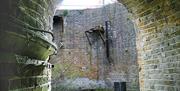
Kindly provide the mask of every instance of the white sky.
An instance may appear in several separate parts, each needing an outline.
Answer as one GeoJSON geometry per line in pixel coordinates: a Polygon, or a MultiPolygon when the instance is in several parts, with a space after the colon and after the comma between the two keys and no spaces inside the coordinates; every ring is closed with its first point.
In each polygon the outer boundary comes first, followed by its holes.
{"type": "Polygon", "coordinates": [[[57,7],[58,10],[62,10],[66,9],[70,10],[74,9],[78,10],[81,9],[94,8],[98,8],[103,6],[103,1],[104,3],[104,5],[111,4],[111,3],[115,3],[117,1],[115,0],[63,0],[62,3],[60,3],[57,7]]]}

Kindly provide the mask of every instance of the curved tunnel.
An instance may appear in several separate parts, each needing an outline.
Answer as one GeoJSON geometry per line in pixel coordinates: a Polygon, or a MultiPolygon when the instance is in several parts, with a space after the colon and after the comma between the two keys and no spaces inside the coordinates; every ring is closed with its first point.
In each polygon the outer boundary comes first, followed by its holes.
{"type": "MultiPolygon", "coordinates": [[[[48,61],[49,56],[56,53],[57,48],[53,41],[52,26],[53,20],[53,16],[55,12],[56,0],[6,0],[1,1],[0,8],[0,49],[0,91],[16,90],[29,91],[46,91],[51,90],[50,82],[51,78],[51,65],[48,61]]],[[[180,20],[179,18],[180,14],[180,2],[177,0],[120,0],[118,1],[127,7],[128,11],[133,14],[133,19],[139,31],[136,38],[137,49],[138,55],[139,75],[140,91],[179,91],[180,89],[180,73],[179,69],[180,65],[179,58],[180,60],[180,47],[179,43],[180,37],[180,30],[179,26],[180,20]]]]}

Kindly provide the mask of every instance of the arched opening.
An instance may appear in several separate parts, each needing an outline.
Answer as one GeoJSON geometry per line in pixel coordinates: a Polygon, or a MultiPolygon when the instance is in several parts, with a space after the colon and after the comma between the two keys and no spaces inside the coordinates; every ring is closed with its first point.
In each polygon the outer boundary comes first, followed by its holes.
{"type": "MultiPolygon", "coordinates": [[[[139,79],[139,83],[140,83],[139,87],[141,91],[152,90],[152,91],[163,90],[167,91],[170,90],[179,90],[179,87],[177,87],[177,77],[175,76],[179,76],[179,72],[176,70],[180,67],[177,65],[172,65],[175,64],[179,64],[178,60],[179,60],[179,28],[179,7],[178,9],[179,2],[176,0],[171,1],[167,0],[163,0],[158,1],[152,0],[141,0],[137,1],[127,0],[120,0],[119,2],[123,4],[128,10],[128,12],[132,14],[132,17],[128,18],[128,19],[132,20],[136,27],[136,31],[135,32],[136,36],[136,40],[137,56],[138,67],[139,79]]],[[[136,68],[132,67],[129,69],[133,71],[136,68]]],[[[125,52],[129,52],[129,50],[125,49],[125,52]]],[[[97,25],[99,24],[95,24],[93,25],[97,25]]],[[[116,36],[116,32],[114,32],[115,34],[116,36]]],[[[125,65],[121,66],[122,67],[125,65]]]]}

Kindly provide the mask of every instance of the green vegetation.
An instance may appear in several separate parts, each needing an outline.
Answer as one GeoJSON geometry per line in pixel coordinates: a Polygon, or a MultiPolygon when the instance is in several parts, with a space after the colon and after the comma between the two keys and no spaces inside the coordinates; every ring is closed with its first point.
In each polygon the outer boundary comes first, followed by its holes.
{"type": "Polygon", "coordinates": [[[68,11],[66,10],[63,11],[63,16],[67,16],[68,15],[68,11]]]}

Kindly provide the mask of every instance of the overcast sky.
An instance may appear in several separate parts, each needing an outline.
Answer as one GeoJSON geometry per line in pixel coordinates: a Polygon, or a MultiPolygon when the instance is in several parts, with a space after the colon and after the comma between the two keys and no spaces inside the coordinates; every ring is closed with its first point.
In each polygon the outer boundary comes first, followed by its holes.
{"type": "Polygon", "coordinates": [[[79,10],[80,9],[95,8],[98,8],[103,6],[104,5],[110,4],[116,2],[116,0],[63,0],[62,3],[59,4],[57,8],[59,10],[60,9],[64,9],[62,10],[67,9],[71,9],[69,10],[75,9],[79,10]]]}

